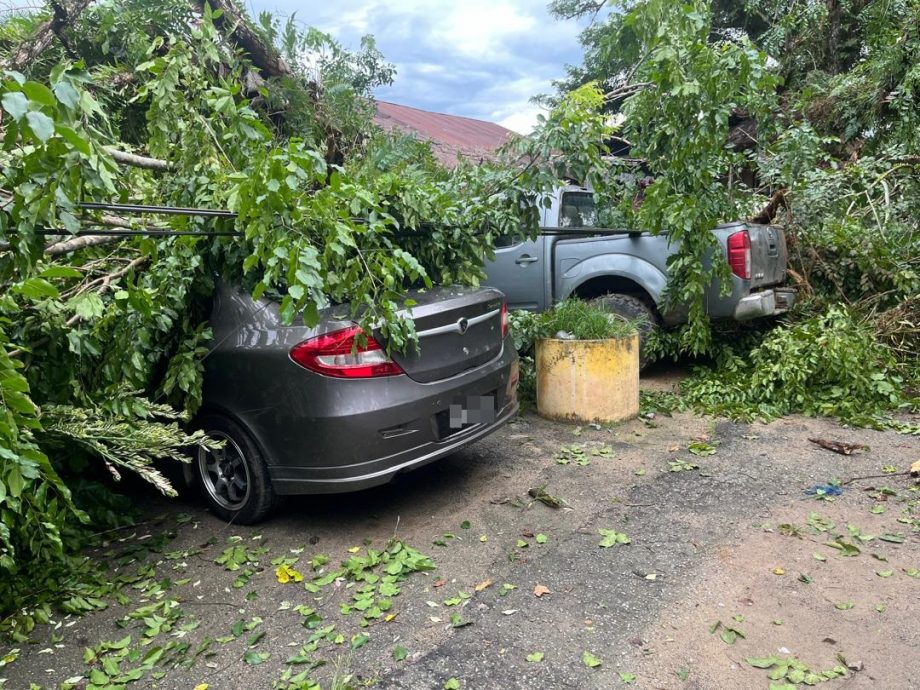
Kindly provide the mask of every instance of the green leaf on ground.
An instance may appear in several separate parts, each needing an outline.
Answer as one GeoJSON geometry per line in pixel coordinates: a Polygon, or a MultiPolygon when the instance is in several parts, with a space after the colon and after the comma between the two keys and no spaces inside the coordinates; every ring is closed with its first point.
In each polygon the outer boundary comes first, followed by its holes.
{"type": "Polygon", "coordinates": [[[902,543],[906,540],[903,535],[899,534],[886,533],[878,536],[878,539],[884,541],[891,543],[902,543]]]}
{"type": "Polygon", "coordinates": [[[582,655],[582,660],[585,666],[589,668],[594,668],[598,667],[602,665],[602,660],[590,652],[586,651],[582,655]]]}
{"type": "Polygon", "coordinates": [[[779,663],[781,660],[773,655],[769,657],[759,658],[754,657],[748,658],[745,661],[750,665],[756,668],[764,669],[769,668],[775,664],[779,663]]]}
{"type": "Polygon", "coordinates": [[[624,545],[632,543],[630,539],[625,533],[620,533],[612,529],[599,528],[598,532],[603,537],[598,546],[602,548],[609,548],[619,544],[624,545]]]}
{"type": "Polygon", "coordinates": [[[543,661],[544,657],[544,652],[534,652],[526,656],[526,660],[529,662],[536,663],[543,661]]]}
{"type": "Polygon", "coordinates": [[[249,665],[259,665],[270,659],[270,653],[266,652],[260,652],[250,649],[245,653],[244,658],[245,663],[249,665]]]}
{"type": "Polygon", "coordinates": [[[697,441],[690,444],[688,447],[689,452],[697,456],[703,457],[713,455],[716,453],[716,446],[704,441],[697,441]]]}
{"type": "Polygon", "coordinates": [[[619,676],[622,682],[628,684],[632,684],[636,680],[636,676],[634,674],[626,672],[619,672],[619,676]]]}
{"type": "Polygon", "coordinates": [[[460,613],[459,612],[451,614],[451,626],[455,628],[459,628],[467,626],[472,625],[472,621],[463,620],[460,613]]]}
{"type": "Polygon", "coordinates": [[[736,628],[730,627],[724,627],[719,637],[728,645],[732,645],[736,642],[738,638],[745,639],[746,638],[743,632],[736,628]]]}
{"type": "Polygon", "coordinates": [[[398,662],[403,660],[407,658],[408,654],[407,648],[400,646],[396,646],[393,650],[392,654],[394,661],[398,662]]]}
{"type": "Polygon", "coordinates": [[[826,532],[834,528],[834,523],[818,514],[817,512],[810,512],[807,522],[816,532],[826,532]]]}
{"type": "Polygon", "coordinates": [[[831,542],[827,542],[826,545],[839,551],[842,556],[851,557],[858,556],[861,552],[859,548],[853,544],[847,542],[841,537],[836,540],[831,542]]]}

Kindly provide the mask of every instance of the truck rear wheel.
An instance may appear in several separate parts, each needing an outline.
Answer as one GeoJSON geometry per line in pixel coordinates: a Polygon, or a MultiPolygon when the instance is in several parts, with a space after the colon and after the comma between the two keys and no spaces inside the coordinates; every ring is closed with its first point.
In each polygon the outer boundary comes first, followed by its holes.
{"type": "Polygon", "coordinates": [[[645,351],[649,334],[658,326],[658,318],[653,308],[637,297],[627,294],[611,293],[591,300],[592,304],[596,305],[611,314],[621,318],[626,321],[636,324],[640,344],[639,363],[640,371],[646,368],[649,362],[645,351]]]}

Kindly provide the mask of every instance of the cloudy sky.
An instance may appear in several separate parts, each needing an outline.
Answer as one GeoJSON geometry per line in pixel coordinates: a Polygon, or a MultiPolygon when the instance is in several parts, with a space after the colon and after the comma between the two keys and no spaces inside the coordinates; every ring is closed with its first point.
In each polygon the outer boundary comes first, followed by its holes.
{"type": "Polygon", "coordinates": [[[547,14],[547,0],[331,0],[306,2],[300,0],[246,0],[251,12],[268,10],[281,17],[295,13],[298,20],[331,34],[347,48],[358,48],[361,35],[373,34],[383,55],[398,68],[394,86],[378,90],[377,98],[432,111],[461,115],[496,122],[526,134],[540,109],[528,102],[532,95],[551,92],[551,80],[564,76],[565,63],[578,64],[582,55],[577,39],[580,28],[576,22],[557,21],[547,14]]]}

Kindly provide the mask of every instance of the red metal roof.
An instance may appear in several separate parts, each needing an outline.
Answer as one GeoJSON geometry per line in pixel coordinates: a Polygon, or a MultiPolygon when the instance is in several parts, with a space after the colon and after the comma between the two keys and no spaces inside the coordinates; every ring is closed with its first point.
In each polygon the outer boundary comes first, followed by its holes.
{"type": "Polygon", "coordinates": [[[484,159],[493,160],[498,147],[517,134],[500,125],[466,117],[430,112],[406,106],[381,101],[377,101],[376,124],[387,131],[397,129],[431,143],[435,154],[441,163],[449,167],[456,165],[458,153],[476,163],[484,159]]]}

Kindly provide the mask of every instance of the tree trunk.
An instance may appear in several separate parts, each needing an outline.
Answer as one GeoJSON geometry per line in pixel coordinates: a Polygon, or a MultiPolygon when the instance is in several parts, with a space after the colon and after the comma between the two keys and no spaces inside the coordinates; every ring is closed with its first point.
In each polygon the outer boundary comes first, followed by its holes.
{"type": "MultiPolygon", "coordinates": [[[[252,63],[261,73],[265,77],[291,77],[293,73],[290,67],[271,45],[266,43],[251,27],[233,0],[207,0],[209,6],[214,10],[222,10],[222,15],[214,20],[214,25],[232,41],[247,53],[252,63]]],[[[192,0],[198,9],[203,12],[206,0],[192,0]]]]}
{"type": "Polygon", "coordinates": [[[72,25],[86,7],[90,4],[93,0],[76,0],[69,6],[63,2],[58,0],[51,2],[53,13],[52,18],[40,25],[31,39],[23,43],[16,52],[7,68],[20,72],[47,50],[55,36],[61,38],[64,34],[65,29],[72,25]]]}
{"type": "Polygon", "coordinates": [[[768,224],[772,221],[780,207],[786,207],[787,205],[785,194],[785,190],[779,190],[774,193],[769,201],[764,208],[751,218],[751,223],[768,224]]]}

